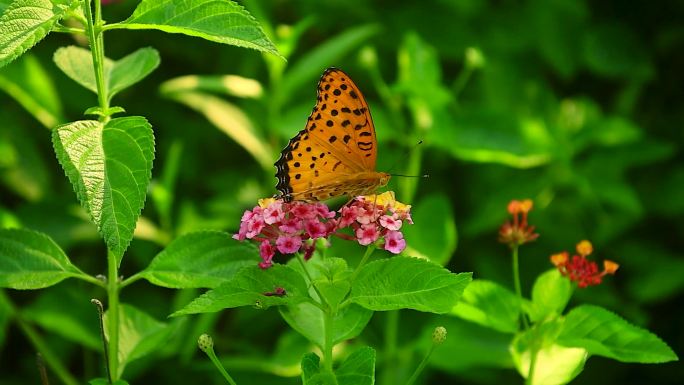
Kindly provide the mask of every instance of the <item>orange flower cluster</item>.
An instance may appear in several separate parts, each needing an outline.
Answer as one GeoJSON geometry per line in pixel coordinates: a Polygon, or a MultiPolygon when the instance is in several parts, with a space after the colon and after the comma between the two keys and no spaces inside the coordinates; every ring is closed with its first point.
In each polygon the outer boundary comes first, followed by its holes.
{"type": "Polygon", "coordinates": [[[601,283],[604,276],[608,274],[614,275],[619,267],[618,263],[608,260],[604,260],[603,267],[603,271],[599,272],[597,263],[593,261],[589,261],[586,257],[593,252],[593,246],[589,241],[583,240],[576,245],[576,249],[577,255],[573,255],[571,259],[567,251],[555,254],[550,257],[551,262],[556,266],[561,274],[578,283],[579,288],[585,288],[589,286],[597,285],[601,283]]]}
{"type": "Polygon", "coordinates": [[[508,204],[508,211],[511,216],[512,214],[512,220],[507,222],[502,225],[499,231],[499,241],[513,247],[521,245],[535,240],[540,235],[534,232],[535,226],[529,226],[527,222],[527,214],[533,209],[533,202],[529,198],[521,201],[513,200],[508,204]]]}

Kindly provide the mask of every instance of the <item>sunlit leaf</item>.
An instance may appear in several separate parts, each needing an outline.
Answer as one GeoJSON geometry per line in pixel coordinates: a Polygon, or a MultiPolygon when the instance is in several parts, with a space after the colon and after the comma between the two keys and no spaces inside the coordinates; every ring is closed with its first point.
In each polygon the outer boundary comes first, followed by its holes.
{"type": "Polygon", "coordinates": [[[14,0],[0,17],[0,67],[4,66],[21,55],[45,37],[51,30],[56,23],[64,17],[69,9],[70,2],[66,0],[14,0]]]}
{"type": "Polygon", "coordinates": [[[131,240],[137,219],[145,202],[146,194],[151,175],[152,162],[154,155],[154,139],[150,124],[142,117],[115,118],[105,124],[98,121],[78,121],[60,126],[53,130],[53,143],[57,157],[71,182],[81,204],[89,213],[104,238],[109,249],[120,259],[131,240]]]}
{"type": "Polygon", "coordinates": [[[572,294],[572,287],[569,279],[560,274],[557,269],[553,269],[541,274],[535,281],[532,291],[532,303],[536,311],[533,320],[541,319],[549,315],[558,315],[562,313],[572,294]]]}
{"type": "Polygon", "coordinates": [[[160,85],[160,91],[164,94],[169,94],[177,92],[198,91],[207,91],[219,93],[237,97],[254,99],[262,97],[263,93],[263,87],[259,81],[241,76],[233,75],[212,76],[192,75],[187,75],[168,80],[160,85]]]}

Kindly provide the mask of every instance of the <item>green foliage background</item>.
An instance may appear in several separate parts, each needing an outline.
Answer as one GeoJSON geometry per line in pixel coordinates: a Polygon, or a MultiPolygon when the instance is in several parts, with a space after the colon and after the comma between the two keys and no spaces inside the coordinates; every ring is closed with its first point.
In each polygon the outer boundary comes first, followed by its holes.
{"type": "MultiPolygon", "coordinates": [[[[304,1],[244,2],[289,59],[281,79],[268,73],[262,54],[185,36],[146,31],[108,32],[107,56],[116,60],[146,45],[159,50],[162,65],[138,86],[120,93],[115,102],[132,115],[145,116],[153,126],[157,148],[151,192],[121,274],[140,271],[170,239],[193,230],[210,229],[236,231],[242,211],[275,192],[272,163],[286,140],[302,127],[314,102],[315,83],[325,67],[336,66],[351,74],[369,100],[380,143],[378,170],[430,174],[429,180],[394,180],[389,184],[401,200],[414,204],[416,224],[408,233],[409,246],[452,269],[512,286],[508,250],[496,242],[496,229],[504,220],[508,200],[531,197],[536,205],[530,219],[541,235],[537,242],[521,250],[524,293],[529,293],[533,278],[550,267],[548,256],[587,238],[594,243],[597,259],[613,259],[622,266],[603,286],[577,291],[573,301],[601,305],[658,334],[679,354],[684,345],[682,299],[684,288],[684,260],[681,255],[684,211],[684,168],[682,146],[684,71],[684,6],[680,1],[645,2],[552,0],[504,1],[304,1]],[[253,98],[237,97],[214,78],[228,73],[258,80],[264,91],[253,98]],[[260,146],[245,145],[243,133],[215,127],[242,112],[248,117],[260,146]],[[208,76],[187,90],[165,81],[184,75],[208,76]],[[214,116],[207,106],[217,106],[225,115],[214,116]]],[[[65,76],[51,61],[56,48],[77,43],[67,34],[53,34],[28,54],[0,71],[0,135],[1,225],[26,227],[48,233],[86,273],[106,272],[105,250],[95,228],[81,210],[52,150],[48,128],[80,117],[86,107],[96,105],[96,97],[65,76]]],[[[277,312],[242,309],[185,318],[164,347],[125,368],[130,383],[188,383],[218,381],[218,375],[196,351],[196,336],[211,331],[224,362],[240,383],[298,383],[300,379],[273,375],[290,375],[309,346],[284,324],[277,312]]],[[[95,314],[87,300],[104,294],[80,282],[68,281],[40,292],[6,291],[0,299],[0,370],[5,384],[38,383],[38,376],[27,339],[8,319],[8,296],[27,321],[35,323],[74,374],[86,379],[102,374],[95,314]]],[[[427,325],[447,324],[450,342],[437,350],[426,383],[518,383],[515,371],[481,367],[476,348],[458,336],[481,336],[481,341],[505,346],[500,337],[453,319],[406,311],[401,314],[398,358],[410,368],[427,325]]],[[[680,364],[638,365],[593,358],[578,381],[584,384],[631,383],[676,383],[684,374],[680,364]]],[[[122,300],[155,316],[144,321],[154,326],[199,294],[199,290],[166,291],[141,282],[125,290],[122,300]]],[[[124,20],[138,3],[126,0],[105,6],[104,18],[113,21],[124,20]]],[[[383,314],[376,315],[362,337],[365,342],[382,350],[383,314]]],[[[502,356],[490,356],[492,366],[510,366],[502,356]]]]}

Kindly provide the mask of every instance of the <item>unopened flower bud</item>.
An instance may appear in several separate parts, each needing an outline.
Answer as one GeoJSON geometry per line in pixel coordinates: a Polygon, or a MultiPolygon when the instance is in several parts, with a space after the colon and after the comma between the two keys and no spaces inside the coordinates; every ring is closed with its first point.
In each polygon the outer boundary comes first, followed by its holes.
{"type": "Polygon", "coordinates": [[[577,253],[582,256],[585,257],[589,255],[593,252],[593,247],[591,243],[587,240],[584,240],[579,242],[576,246],[577,253]]]}
{"type": "Polygon", "coordinates": [[[439,326],[434,329],[434,330],[432,334],[432,339],[433,343],[438,345],[442,343],[446,340],[447,334],[447,330],[443,326],[439,326]]]}
{"type": "Polygon", "coordinates": [[[551,255],[550,259],[553,265],[557,267],[565,265],[568,261],[569,257],[567,252],[562,252],[555,254],[551,255]]]}
{"type": "Polygon", "coordinates": [[[198,343],[199,349],[206,353],[213,350],[213,344],[214,346],[213,340],[211,336],[207,334],[202,334],[198,339],[198,343]]]}
{"type": "Polygon", "coordinates": [[[482,68],[485,64],[485,58],[480,49],[473,47],[468,47],[465,52],[465,58],[466,66],[473,68],[482,68]]]}
{"type": "Polygon", "coordinates": [[[377,67],[378,58],[377,60],[377,54],[374,48],[370,46],[364,46],[360,51],[359,56],[359,60],[361,64],[367,68],[372,68],[377,67]]]}

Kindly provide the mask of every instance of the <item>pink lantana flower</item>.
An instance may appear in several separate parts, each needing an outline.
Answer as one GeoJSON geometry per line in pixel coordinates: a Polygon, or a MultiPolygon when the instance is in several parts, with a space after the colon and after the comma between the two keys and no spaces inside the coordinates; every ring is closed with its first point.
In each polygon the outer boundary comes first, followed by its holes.
{"type": "Polygon", "coordinates": [[[298,237],[282,235],[283,236],[278,237],[276,241],[276,246],[279,252],[286,254],[290,254],[294,253],[298,251],[302,245],[302,239],[298,237]]]}
{"type": "Polygon", "coordinates": [[[374,242],[379,238],[379,233],[376,225],[370,224],[365,224],[358,227],[355,232],[356,237],[359,243],[360,244],[365,246],[370,244],[374,242]]]}
{"type": "Polygon", "coordinates": [[[385,236],[385,240],[384,249],[394,254],[398,254],[405,249],[406,245],[406,241],[405,241],[401,232],[397,231],[388,231],[385,236]]]}
{"type": "Polygon", "coordinates": [[[259,265],[263,270],[272,266],[276,251],[281,254],[303,253],[305,261],[311,258],[316,247],[316,239],[328,239],[332,234],[347,240],[354,240],[362,245],[375,244],[396,255],[405,249],[406,243],[400,230],[404,222],[412,224],[409,205],[405,205],[395,200],[393,191],[377,195],[357,197],[337,211],[331,211],[324,203],[288,202],[271,198],[260,200],[258,206],[246,211],[242,216],[239,231],[232,238],[242,241],[247,239],[259,242],[259,251],[262,261],[259,265]]]}

